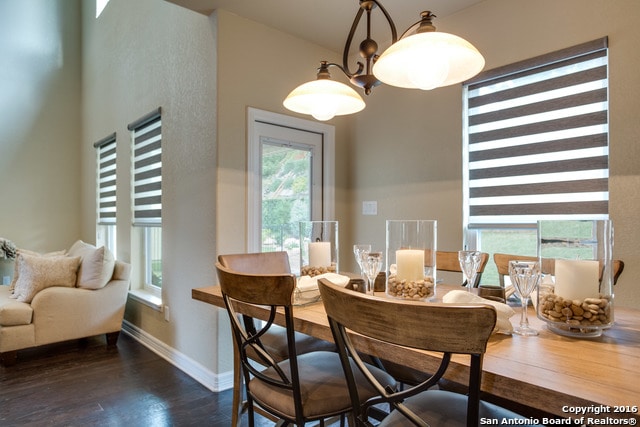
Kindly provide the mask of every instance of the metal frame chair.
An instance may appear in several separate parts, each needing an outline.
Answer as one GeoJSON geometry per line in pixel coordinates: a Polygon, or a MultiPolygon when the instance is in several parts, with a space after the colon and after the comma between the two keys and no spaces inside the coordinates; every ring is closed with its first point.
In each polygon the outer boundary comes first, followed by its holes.
{"type": "MultiPolygon", "coordinates": [[[[319,420],[322,426],[325,419],[340,415],[349,414],[352,410],[349,399],[349,394],[338,354],[334,352],[316,351],[300,355],[297,351],[293,319],[293,293],[297,282],[293,274],[254,274],[238,272],[224,266],[218,262],[216,267],[223,298],[230,320],[236,348],[239,353],[246,393],[249,427],[254,425],[254,411],[257,407],[283,421],[283,425],[294,424],[302,427],[306,422],[319,420]],[[283,316],[289,357],[284,360],[278,360],[261,341],[274,325],[275,318],[283,316]],[[253,306],[267,307],[270,314],[265,323],[260,324],[247,314],[253,306]],[[259,359],[260,365],[256,366],[250,355],[259,359]]],[[[362,378],[360,392],[366,399],[374,394],[374,390],[362,378]]],[[[381,381],[393,384],[394,379],[380,369],[377,373],[381,381]]],[[[255,262],[259,264],[262,254],[255,254],[255,262]]]]}
{"type": "Polygon", "coordinates": [[[413,425],[423,427],[462,425],[478,427],[480,418],[499,420],[527,419],[520,415],[496,405],[480,400],[483,356],[496,321],[496,311],[492,306],[481,304],[455,304],[424,303],[390,299],[354,293],[321,278],[319,288],[333,334],[338,348],[349,387],[357,425],[370,427],[369,412],[374,405],[389,404],[393,410],[378,426],[383,427],[413,425]],[[435,373],[419,384],[400,391],[388,388],[367,373],[368,366],[362,361],[351,340],[351,332],[375,340],[406,347],[442,353],[441,363],[435,373]],[[454,354],[470,356],[470,365],[467,395],[441,390],[430,390],[444,375],[454,354]],[[356,372],[362,373],[377,390],[377,396],[367,400],[363,404],[354,380],[356,372]]]}
{"type": "MultiPolygon", "coordinates": [[[[239,272],[258,274],[264,273],[271,274],[291,274],[289,259],[287,252],[283,251],[260,253],[223,254],[218,256],[218,262],[223,266],[239,272]]],[[[260,339],[261,343],[278,362],[287,359],[289,354],[286,329],[274,324],[260,339]]],[[[336,351],[335,344],[309,336],[295,331],[296,350],[299,355],[313,351],[336,351]]],[[[242,375],[239,361],[235,360],[236,372],[234,372],[233,413],[233,424],[237,426],[238,418],[247,408],[241,401],[242,375]]],[[[249,316],[245,316],[245,327],[250,328],[255,332],[253,321],[249,316]]],[[[258,363],[262,363],[261,359],[255,352],[249,351],[248,357],[258,363]]],[[[260,411],[265,417],[270,415],[260,411]]]]}

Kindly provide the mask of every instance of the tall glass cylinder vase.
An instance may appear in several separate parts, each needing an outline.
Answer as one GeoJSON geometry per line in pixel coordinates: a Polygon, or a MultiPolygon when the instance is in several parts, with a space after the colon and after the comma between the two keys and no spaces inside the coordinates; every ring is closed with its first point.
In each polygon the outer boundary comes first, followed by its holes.
{"type": "Polygon", "coordinates": [[[436,279],[436,260],[437,220],[387,220],[386,225],[386,269],[387,275],[386,294],[393,298],[417,300],[426,300],[434,295],[436,279]]]}
{"type": "Polygon", "coordinates": [[[597,337],[614,324],[612,255],[613,245],[613,226],[611,220],[574,220],[570,221],[538,221],[538,253],[541,259],[544,277],[539,286],[536,309],[538,317],[546,322],[548,329],[562,335],[577,337],[597,337]]]}
{"type": "Polygon", "coordinates": [[[339,247],[338,242],[338,221],[302,221],[300,224],[300,256],[301,276],[315,276],[329,272],[338,272],[339,247]]]}
{"type": "Polygon", "coordinates": [[[15,265],[15,260],[6,258],[0,258],[0,285],[10,285],[13,277],[15,265]]]}

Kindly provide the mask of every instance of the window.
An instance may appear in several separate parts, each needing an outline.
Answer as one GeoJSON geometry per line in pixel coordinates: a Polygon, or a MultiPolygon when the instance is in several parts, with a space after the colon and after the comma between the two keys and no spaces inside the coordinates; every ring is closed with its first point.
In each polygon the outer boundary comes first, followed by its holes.
{"type": "MultiPolygon", "coordinates": [[[[607,37],[577,46],[483,73],[464,85],[464,156],[463,160],[464,220],[466,245],[485,251],[535,255],[537,249],[536,222],[545,219],[606,219],[608,215],[608,64],[607,37]]],[[[489,271],[483,275],[483,281],[498,282],[489,271]]]]}
{"type": "Polygon", "coordinates": [[[110,0],[96,0],[96,13],[95,15],[96,19],[100,16],[104,9],[106,7],[110,0]]]}
{"type": "Polygon", "coordinates": [[[134,247],[132,251],[132,262],[140,267],[142,275],[139,279],[142,283],[144,290],[154,293],[159,296],[162,285],[162,151],[161,110],[158,109],[128,126],[132,133],[133,144],[132,177],[133,183],[132,190],[133,224],[132,240],[134,247]]]}
{"type": "Polygon", "coordinates": [[[112,253],[116,254],[116,134],[114,133],[94,144],[97,154],[97,178],[96,182],[97,206],[97,215],[96,242],[98,246],[104,246],[109,249],[112,253]]]}
{"type": "Polygon", "coordinates": [[[300,257],[299,234],[299,221],[333,219],[333,126],[258,110],[249,109],[249,203],[248,245],[249,251],[262,252],[283,250],[288,252],[292,271],[298,273],[300,257]]]}

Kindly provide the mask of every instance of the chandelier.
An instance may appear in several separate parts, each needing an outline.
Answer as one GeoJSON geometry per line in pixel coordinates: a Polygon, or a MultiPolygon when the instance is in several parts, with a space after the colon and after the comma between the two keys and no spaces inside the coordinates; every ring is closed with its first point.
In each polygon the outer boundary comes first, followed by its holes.
{"type": "Polygon", "coordinates": [[[350,86],[331,79],[329,67],[335,67],[344,73],[352,84],[363,89],[365,94],[369,95],[373,88],[383,83],[397,87],[429,90],[462,82],[478,74],[484,66],[484,58],[472,44],[455,35],[436,31],[432,21],[436,16],[429,11],[421,12],[421,20],[411,25],[398,39],[395,24],[379,0],[359,0],[359,8],[346,41],[341,65],[321,60],[316,79],[296,87],[282,103],[289,110],[303,114],[309,114],[318,120],[328,120],[336,116],[356,113],[364,109],[365,103],[361,96],[350,86]],[[392,45],[378,56],[378,44],[371,36],[371,14],[376,7],[383,14],[390,28],[392,45]],[[348,64],[349,53],[354,36],[362,18],[366,13],[366,38],[359,44],[359,52],[364,62],[357,61],[357,70],[351,71],[348,64]]]}

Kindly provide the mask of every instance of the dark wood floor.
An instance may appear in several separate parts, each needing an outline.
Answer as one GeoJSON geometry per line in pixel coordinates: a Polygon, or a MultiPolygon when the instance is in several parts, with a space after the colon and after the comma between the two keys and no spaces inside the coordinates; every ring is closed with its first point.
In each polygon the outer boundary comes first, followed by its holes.
{"type": "MultiPolygon", "coordinates": [[[[104,337],[69,342],[18,352],[18,362],[12,367],[0,367],[0,427],[21,426],[76,426],[153,427],[176,426],[230,426],[231,400],[231,390],[215,394],[128,336],[121,333],[117,349],[107,350],[104,337]]],[[[259,426],[272,426],[271,422],[261,419],[259,426]]],[[[246,415],[243,421],[246,426],[246,415]]]]}

